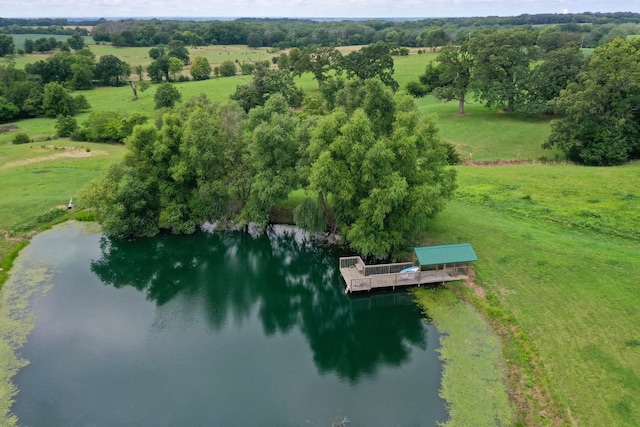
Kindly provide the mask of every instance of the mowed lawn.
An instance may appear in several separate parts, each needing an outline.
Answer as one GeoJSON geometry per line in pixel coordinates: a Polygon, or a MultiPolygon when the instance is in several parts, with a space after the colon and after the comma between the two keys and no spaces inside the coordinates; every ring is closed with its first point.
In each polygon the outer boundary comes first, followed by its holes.
{"type": "Polygon", "coordinates": [[[39,216],[45,215],[49,210],[66,206],[71,198],[76,203],[80,202],[80,191],[88,181],[99,176],[110,164],[120,159],[126,148],[122,145],[71,142],[67,140],[54,140],[43,143],[34,143],[19,145],[0,145],[0,180],[3,184],[3,196],[0,200],[0,230],[5,232],[14,229],[32,221],[39,216]]]}

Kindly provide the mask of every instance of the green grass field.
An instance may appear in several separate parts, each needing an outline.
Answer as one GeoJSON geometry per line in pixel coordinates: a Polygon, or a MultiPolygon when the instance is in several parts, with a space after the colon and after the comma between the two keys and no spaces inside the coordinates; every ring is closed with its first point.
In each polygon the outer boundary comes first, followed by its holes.
{"type": "Polygon", "coordinates": [[[80,190],[87,181],[95,177],[110,164],[120,158],[126,149],[121,145],[71,142],[67,140],[54,140],[41,143],[32,143],[15,146],[11,145],[0,146],[0,179],[4,187],[12,190],[5,193],[0,208],[0,230],[9,230],[31,219],[25,212],[40,215],[55,207],[67,204],[72,197],[78,203],[80,190]]]}
{"type": "MultiPolygon", "coordinates": [[[[513,315],[513,321],[536,347],[551,394],[558,406],[559,414],[567,426],[573,421],[585,426],[634,426],[640,416],[640,403],[635,397],[640,389],[640,295],[637,291],[637,278],[640,274],[640,246],[637,238],[615,237],[568,223],[552,221],[498,205],[480,203],[475,200],[456,198],[434,222],[428,233],[437,243],[472,242],[479,259],[475,266],[479,281],[490,293],[495,304],[513,315]]],[[[574,194],[565,197],[568,204],[588,209],[591,205],[580,192],[585,182],[600,186],[604,175],[593,170],[592,178],[571,174],[573,166],[554,167],[549,175],[565,171],[574,176],[562,185],[574,194]]],[[[624,184],[627,172],[635,174],[637,186],[640,165],[636,164],[617,170],[615,178],[607,171],[609,188],[624,184]]],[[[474,181],[479,168],[460,168],[461,190],[465,191],[464,182],[474,181]]],[[[621,211],[619,219],[611,222],[637,231],[638,223],[629,224],[621,211]]],[[[534,184],[539,190],[530,192],[532,199],[544,199],[546,191],[542,185],[534,184]]],[[[617,204],[619,197],[613,189],[601,203],[617,204]]],[[[493,174],[498,176],[505,167],[497,167],[493,174]]],[[[511,361],[526,365],[527,360],[511,361]]],[[[637,209],[633,209],[627,213],[637,215],[637,209]]],[[[531,176],[531,183],[540,177],[531,176]]]]}
{"type": "MultiPolygon", "coordinates": [[[[640,417],[640,335],[640,294],[636,288],[640,269],[640,162],[612,168],[592,168],[560,163],[541,164],[537,159],[557,159],[558,153],[540,148],[550,129],[548,118],[500,113],[470,101],[466,116],[456,116],[457,104],[441,104],[429,96],[416,101],[421,112],[437,116],[442,138],[454,144],[468,164],[457,167],[459,187],[453,200],[426,230],[427,239],[437,243],[471,242],[479,258],[475,266],[478,284],[487,292],[486,300],[474,300],[456,285],[450,289],[472,300],[492,322],[512,333],[503,340],[503,353],[510,372],[515,374],[510,384],[523,400],[531,404],[519,414],[524,425],[636,426],[640,417]],[[490,166],[470,166],[471,162],[489,162],[490,166]]],[[[23,237],[69,215],[56,207],[66,204],[71,196],[77,200],[80,188],[124,154],[124,146],[80,143],[54,139],[54,119],[33,119],[14,123],[37,142],[18,146],[10,144],[14,132],[0,133],[0,176],[5,190],[0,201],[0,233],[12,237],[23,237]]],[[[96,89],[82,92],[95,110],[142,111],[154,118],[153,95],[157,86],[153,85],[134,102],[130,87],[96,89]]],[[[186,100],[201,93],[224,103],[237,86],[250,80],[247,75],[196,82],[175,83],[186,100]]],[[[413,55],[395,58],[396,76],[402,87],[417,78],[433,55],[413,55]]],[[[200,49],[215,65],[214,59],[249,54],[247,47],[217,47],[200,49]]],[[[90,46],[103,54],[115,52],[144,63],[147,49],[117,49],[106,46],[90,46]]],[[[5,270],[21,242],[0,240],[0,259],[5,270]]],[[[297,82],[307,91],[317,92],[317,83],[307,75],[297,82]]],[[[304,191],[292,193],[287,208],[304,198],[304,191]]],[[[465,329],[450,318],[452,331],[465,329]]],[[[250,53],[271,58],[265,50],[250,53]]],[[[464,343],[453,346],[463,353],[464,343]]],[[[0,284],[7,273],[0,271],[0,284]]]]}
{"type": "MultiPolygon", "coordinates": [[[[238,45],[227,46],[213,45],[193,48],[189,48],[189,55],[192,59],[198,56],[203,56],[208,60],[212,68],[224,62],[230,60],[238,63],[249,62],[249,63],[266,60],[270,61],[272,57],[277,55],[269,53],[267,48],[250,49],[246,46],[238,45]]],[[[130,64],[133,70],[135,66],[140,65],[147,66],[152,60],[148,55],[150,47],[114,47],[110,45],[95,45],[88,45],[91,50],[98,58],[105,55],[113,55],[130,64]]]]}
{"type": "MultiPolygon", "coordinates": [[[[267,60],[271,62],[271,57],[279,55],[275,53],[269,53],[269,48],[260,48],[254,49],[241,45],[224,46],[214,45],[213,46],[191,47],[189,53],[191,59],[200,56],[206,57],[212,68],[230,60],[239,64],[250,63],[267,60]]],[[[89,37],[85,37],[86,46],[95,54],[97,60],[104,55],[114,55],[130,65],[133,73],[135,73],[135,67],[141,65],[146,68],[152,61],[148,54],[150,47],[115,47],[108,44],[97,44],[89,37]]],[[[17,55],[13,57],[17,68],[23,68],[26,64],[45,59],[52,53],[34,53],[26,55],[17,55]]],[[[24,40],[28,38],[35,39],[43,37],[53,37],[60,41],[64,41],[70,36],[26,34],[13,35],[16,49],[22,49],[24,45],[24,40]]],[[[10,59],[3,56],[0,60],[0,65],[6,65],[10,59]]],[[[189,76],[188,67],[185,67],[184,74],[189,76]]]]}

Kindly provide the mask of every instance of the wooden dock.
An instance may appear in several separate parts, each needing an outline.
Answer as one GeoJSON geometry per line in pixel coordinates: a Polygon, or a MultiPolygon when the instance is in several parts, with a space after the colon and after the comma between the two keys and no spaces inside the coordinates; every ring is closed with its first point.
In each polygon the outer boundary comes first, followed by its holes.
{"type": "Polygon", "coordinates": [[[394,289],[401,286],[419,286],[425,284],[443,283],[452,281],[467,279],[469,268],[469,263],[462,263],[438,265],[430,269],[407,272],[400,271],[415,264],[410,262],[402,263],[366,265],[359,256],[340,258],[340,272],[346,284],[345,293],[368,291],[375,289],[389,288],[394,289]]]}

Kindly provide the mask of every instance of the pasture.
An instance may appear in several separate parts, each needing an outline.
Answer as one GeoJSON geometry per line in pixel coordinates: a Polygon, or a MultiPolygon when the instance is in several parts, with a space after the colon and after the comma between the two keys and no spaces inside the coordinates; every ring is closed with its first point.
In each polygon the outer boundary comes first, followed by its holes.
{"type": "Polygon", "coordinates": [[[472,242],[479,259],[475,265],[478,283],[483,287],[487,297],[478,303],[487,316],[510,330],[503,348],[514,377],[514,386],[522,390],[523,398],[534,402],[526,424],[545,424],[545,418],[559,417],[552,425],[600,426],[604,425],[635,426],[640,418],[640,403],[635,397],[640,389],[640,295],[637,291],[637,278],[640,274],[639,208],[640,163],[615,168],[582,168],[568,165],[473,167],[459,167],[460,188],[455,198],[432,224],[426,234],[438,243],[472,242]]]}

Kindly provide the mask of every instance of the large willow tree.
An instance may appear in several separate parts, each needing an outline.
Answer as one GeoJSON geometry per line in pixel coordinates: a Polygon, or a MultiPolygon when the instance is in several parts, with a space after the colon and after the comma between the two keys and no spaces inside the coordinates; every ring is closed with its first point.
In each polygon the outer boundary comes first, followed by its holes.
{"type": "Polygon", "coordinates": [[[422,118],[409,96],[395,96],[380,80],[371,79],[358,88],[346,87],[340,98],[349,109],[339,107],[326,116],[303,119],[289,107],[283,96],[274,93],[262,106],[252,108],[248,114],[238,105],[230,104],[219,106],[202,97],[192,100],[183,108],[165,113],[159,125],[137,126],[127,141],[129,151],[122,162],[114,165],[102,179],[92,184],[85,193],[90,205],[94,206],[106,232],[119,237],[151,236],[163,228],[178,234],[190,234],[206,221],[242,226],[250,224],[266,226],[273,208],[284,201],[292,191],[308,184],[309,189],[319,195],[319,203],[308,199],[298,207],[294,215],[298,224],[307,229],[342,234],[357,251],[377,257],[385,257],[407,246],[426,221],[442,209],[455,188],[455,172],[447,166],[447,147],[439,140],[433,120],[422,118]]]}
{"type": "Polygon", "coordinates": [[[232,104],[219,106],[202,97],[193,100],[181,110],[165,113],[159,127],[149,125],[136,127],[127,142],[129,151],[124,160],[111,168],[103,178],[91,184],[85,192],[88,203],[96,208],[98,218],[107,233],[121,237],[150,236],[165,228],[177,234],[189,234],[206,221],[243,226],[251,223],[266,226],[272,208],[298,186],[299,176],[296,171],[298,154],[295,136],[298,119],[280,95],[274,95],[262,107],[255,107],[248,116],[239,106],[232,104]]]}
{"type": "Polygon", "coordinates": [[[367,82],[367,94],[362,107],[349,116],[343,109],[338,109],[321,120],[314,132],[309,149],[310,156],[313,160],[308,186],[320,196],[315,216],[308,200],[296,213],[301,225],[320,225],[318,211],[329,226],[346,237],[352,247],[362,253],[380,258],[385,257],[409,245],[416,232],[424,229],[425,222],[441,211],[455,189],[455,171],[447,167],[447,149],[438,137],[437,129],[432,119],[421,117],[409,96],[394,96],[377,79],[367,82]],[[382,117],[389,119],[389,127],[379,125],[382,117]]]}

